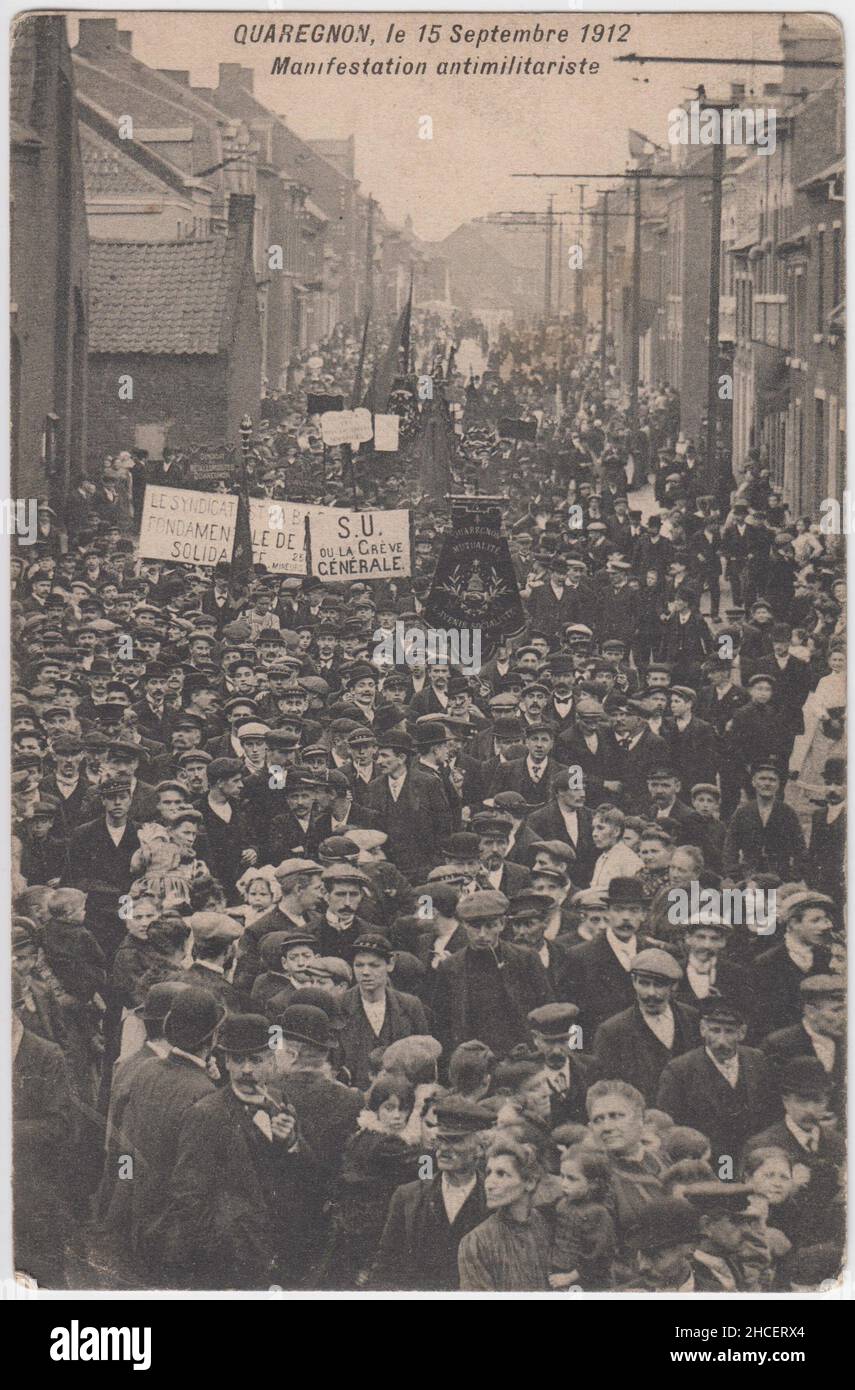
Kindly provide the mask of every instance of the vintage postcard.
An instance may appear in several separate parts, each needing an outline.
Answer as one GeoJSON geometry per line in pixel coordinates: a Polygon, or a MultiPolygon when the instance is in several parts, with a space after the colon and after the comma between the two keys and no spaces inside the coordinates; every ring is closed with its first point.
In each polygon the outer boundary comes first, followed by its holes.
{"type": "MultiPolygon", "coordinates": [[[[827,13],[309,12],[33,10],[13,18],[10,39],[11,453],[3,520],[10,559],[13,1219],[9,1288],[95,1294],[511,1294],[570,1300],[609,1295],[812,1294],[841,1290],[845,1276],[846,862],[846,303],[843,25],[827,13]]],[[[53,1360],[147,1359],[144,1342],[76,1322],[54,1329],[53,1360]]],[[[725,1360],[773,1357],[733,1340],[725,1360]]]]}

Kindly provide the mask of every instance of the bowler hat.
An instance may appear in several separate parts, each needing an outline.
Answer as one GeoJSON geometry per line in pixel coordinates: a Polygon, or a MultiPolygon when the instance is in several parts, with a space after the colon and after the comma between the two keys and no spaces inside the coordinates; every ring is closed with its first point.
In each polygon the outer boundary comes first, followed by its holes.
{"type": "Polygon", "coordinates": [[[645,1204],[632,1222],[627,1233],[627,1244],[633,1249],[640,1251],[654,1250],[683,1245],[693,1245],[701,1235],[698,1215],[690,1203],[676,1197],[657,1198],[645,1204]]]}
{"type": "Polygon", "coordinates": [[[828,1094],[832,1087],[832,1082],[818,1058],[809,1056],[796,1056],[780,1069],[780,1087],[782,1095],[792,1094],[805,1098],[820,1098],[828,1094]]]}
{"type": "Polygon", "coordinates": [[[625,876],[616,876],[610,880],[607,890],[607,898],[609,907],[622,905],[645,906],[647,901],[642,884],[637,878],[625,876]]]}
{"type": "Polygon", "coordinates": [[[283,1038],[306,1043],[322,1049],[329,1049],[334,1042],[329,1015],[322,1009],[309,1004],[294,1004],[286,1008],[279,1022],[283,1038]]]}
{"type": "Polygon", "coordinates": [[[190,987],[179,994],[173,1002],[165,1019],[164,1032],[166,1039],[172,1046],[185,1050],[194,1050],[213,1037],[224,1016],[224,1010],[214,996],[206,989],[190,987]]]}
{"type": "Polygon", "coordinates": [[[223,1052],[245,1056],[266,1051],[270,1045],[271,1037],[270,1025],[265,1017],[259,1013],[229,1014],[222,1023],[217,1040],[218,1046],[223,1052]]]}

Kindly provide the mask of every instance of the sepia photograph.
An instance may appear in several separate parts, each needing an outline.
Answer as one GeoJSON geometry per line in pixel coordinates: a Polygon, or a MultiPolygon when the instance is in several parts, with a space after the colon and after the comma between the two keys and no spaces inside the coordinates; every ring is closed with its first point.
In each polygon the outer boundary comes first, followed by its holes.
{"type": "MultiPolygon", "coordinates": [[[[105,1297],[537,1298],[547,1302],[682,1297],[673,1347],[691,1343],[696,1308],[723,1294],[716,1351],[670,1351],[670,1360],[806,1361],[800,1341],[742,1342],[728,1322],[746,1298],[847,1297],[847,556],[844,22],[829,12],[290,11],[272,3],[262,10],[21,10],[9,27],[10,450],[2,519],[9,570],[10,1093],[11,1150],[4,1297],[87,1296],[87,1325],[105,1297]]],[[[53,1329],[52,1361],[120,1359],[157,1368],[137,1330],[72,1324],[53,1329]]]]}

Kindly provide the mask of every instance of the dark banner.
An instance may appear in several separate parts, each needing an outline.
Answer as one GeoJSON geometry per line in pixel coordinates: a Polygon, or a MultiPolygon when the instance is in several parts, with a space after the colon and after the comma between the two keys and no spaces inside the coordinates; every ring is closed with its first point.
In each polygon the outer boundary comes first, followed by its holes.
{"type": "Polygon", "coordinates": [[[515,440],[535,442],[537,433],[537,421],[508,418],[499,419],[498,432],[500,437],[515,440]]]}
{"type": "Polygon", "coordinates": [[[425,620],[430,626],[447,630],[480,628],[484,644],[518,634],[525,625],[525,618],[507,539],[501,532],[501,514],[498,508],[460,505],[452,510],[452,532],[445,538],[424,612],[425,620]]]}
{"type": "Polygon", "coordinates": [[[211,485],[223,481],[232,482],[235,475],[235,450],[231,448],[221,448],[213,447],[200,449],[185,455],[183,461],[187,470],[188,485],[194,484],[211,485]]]}
{"type": "Polygon", "coordinates": [[[344,397],[340,395],[313,393],[307,393],[307,415],[312,416],[334,411],[342,411],[344,407],[344,397]]]}

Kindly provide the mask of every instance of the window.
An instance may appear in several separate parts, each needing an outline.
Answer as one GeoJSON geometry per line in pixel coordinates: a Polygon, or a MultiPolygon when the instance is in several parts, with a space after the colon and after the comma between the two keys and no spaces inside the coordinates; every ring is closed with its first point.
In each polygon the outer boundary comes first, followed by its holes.
{"type": "Polygon", "coordinates": [[[817,235],[817,271],[815,332],[820,333],[824,332],[825,308],[824,298],[825,278],[825,234],[822,230],[817,235]]]}

